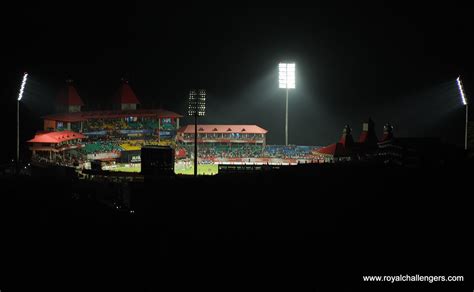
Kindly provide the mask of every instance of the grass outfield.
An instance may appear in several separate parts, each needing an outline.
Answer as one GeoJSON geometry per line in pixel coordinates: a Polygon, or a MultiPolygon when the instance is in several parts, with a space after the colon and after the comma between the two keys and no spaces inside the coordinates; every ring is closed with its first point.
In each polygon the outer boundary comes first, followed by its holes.
{"type": "MultiPolygon", "coordinates": [[[[214,175],[218,173],[218,165],[214,164],[199,164],[198,167],[198,174],[201,175],[214,175]]],[[[194,167],[192,164],[191,166],[186,168],[182,165],[175,165],[175,173],[177,174],[192,175],[194,174],[194,167]]]]}
{"type": "Polygon", "coordinates": [[[141,167],[139,165],[137,166],[127,167],[123,166],[119,166],[112,169],[110,170],[112,171],[129,172],[139,172],[141,171],[141,167]]]}
{"type": "MultiPolygon", "coordinates": [[[[201,175],[214,175],[218,173],[218,165],[212,164],[202,164],[198,165],[198,174],[201,175]]],[[[188,167],[183,166],[185,165],[179,164],[175,164],[175,173],[177,174],[192,175],[194,174],[194,166],[192,165],[188,167]]],[[[128,167],[122,166],[118,166],[112,169],[110,170],[112,171],[129,172],[140,172],[141,168],[139,165],[137,166],[128,167]]]]}

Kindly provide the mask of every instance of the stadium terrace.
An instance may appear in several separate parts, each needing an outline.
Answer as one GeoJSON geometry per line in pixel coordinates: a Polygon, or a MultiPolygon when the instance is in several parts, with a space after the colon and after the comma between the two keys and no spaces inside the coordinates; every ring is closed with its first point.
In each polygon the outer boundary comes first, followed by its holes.
{"type": "MultiPolygon", "coordinates": [[[[72,166],[82,169],[90,169],[93,162],[101,161],[106,170],[138,171],[140,167],[142,146],[168,146],[173,147],[178,170],[182,164],[185,173],[189,172],[190,162],[194,155],[194,125],[180,126],[180,114],[164,109],[150,109],[140,108],[140,101],[127,81],[123,79],[113,99],[110,110],[83,111],[84,103],[74,85],[72,80],[68,80],[57,96],[55,107],[57,112],[43,116],[43,129],[36,134],[34,138],[28,141],[32,155],[32,163],[39,164],[72,166]]],[[[246,124],[240,125],[212,124],[208,125],[198,125],[198,164],[214,165],[225,163],[282,164],[296,164],[300,158],[307,162],[315,159],[316,147],[304,146],[272,146],[266,144],[267,130],[257,125],[246,124]]]]}

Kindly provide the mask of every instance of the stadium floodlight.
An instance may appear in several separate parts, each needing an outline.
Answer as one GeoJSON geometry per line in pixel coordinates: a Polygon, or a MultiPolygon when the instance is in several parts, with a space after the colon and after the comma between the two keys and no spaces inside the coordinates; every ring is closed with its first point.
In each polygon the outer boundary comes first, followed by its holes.
{"type": "Polygon", "coordinates": [[[19,94],[17,100],[17,144],[16,159],[17,165],[16,169],[19,170],[19,152],[20,145],[19,147],[20,142],[19,141],[19,120],[20,122],[19,115],[19,108],[20,102],[23,96],[24,90],[25,88],[28,75],[29,74],[25,72],[23,76],[22,82],[20,88],[19,94]]]}
{"type": "Polygon", "coordinates": [[[194,176],[197,176],[198,160],[197,137],[198,133],[197,132],[197,121],[198,117],[204,116],[206,111],[206,97],[207,95],[206,90],[202,89],[196,90],[192,89],[189,93],[188,110],[188,116],[194,116],[195,123],[194,144],[194,176]]]}
{"type": "Polygon", "coordinates": [[[189,96],[188,113],[189,116],[203,116],[205,115],[206,107],[206,91],[203,89],[201,89],[197,91],[195,90],[190,90],[189,96]]]}
{"type": "Polygon", "coordinates": [[[280,63],[279,66],[279,88],[285,88],[286,90],[286,104],[285,125],[285,145],[288,146],[288,90],[291,89],[295,89],[295,63],[280,63]]]}
{"type": "Polygon", "coordinates": [[[29,74],[25,72],[23,76],[22,82],[21,84],[20,91],[18,97],[18,101],[20,101],[21,100],[23,96],[24,90],[26,83],[28,75],[29,74]]]}
{"type": "Polygon", "coordinates": [[[295,63],[280,63],[279,66],[279,88],[283,88],[294,89],[295,87],[295,63]]]}
{"type": "Polygon", "coordinates": [[[457,81],[457,85],[459,90],[463,105],[465,106],[465,116],[466,114],[465,123],[465,150],[469,149],[468,148],[468,107],[468,103],[466,98],[460,76],[455,80],[457,81]]]}
{"type": "Polygon", "coordinates": [[[463,104],[463,105],[467,105],[467,102],[465,96],[464,91],[461,80],[460,81],[460,77],[459,76],[456,80],[463,104]]]}

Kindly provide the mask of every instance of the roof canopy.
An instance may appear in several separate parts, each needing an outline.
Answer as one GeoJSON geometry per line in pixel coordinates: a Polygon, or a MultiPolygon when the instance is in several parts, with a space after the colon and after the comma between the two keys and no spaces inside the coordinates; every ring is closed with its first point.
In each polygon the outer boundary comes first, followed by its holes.
{"type": "Polygon", "coordinates": [[[33,143],[58,143],[70,140],[81,139],[85,138],[85,136],[79,133],[74,132],[70,131],[61,131],[57,132],[52,132],[42,133],[36,134],[34,138],[26,142],[33,143]]]}
{"type": "Polygon", "coordinates": [[[113,119],[129,117],[143,117],[166,118],[178,118],[183,117],[176,113],[170,111],[159,109],[142,109],[140,110],[122,110],[100,111],[79,112],[67,113],[55,114],[42,117],[46,120],[50,120],[66,122],[77,122],[98,119],[113,119]]]}
{"type": "MultiPolygon", "coordinates": [[[[239,133],[260,134],[266,134],[268,131],[256,125],[198,125],[198,133],[209,133],[207,134],[216,133],[239,133]]],[[[194,125],[188,125],[181,128],[178,132],[185,133],[194,134],[194,125]]]]}

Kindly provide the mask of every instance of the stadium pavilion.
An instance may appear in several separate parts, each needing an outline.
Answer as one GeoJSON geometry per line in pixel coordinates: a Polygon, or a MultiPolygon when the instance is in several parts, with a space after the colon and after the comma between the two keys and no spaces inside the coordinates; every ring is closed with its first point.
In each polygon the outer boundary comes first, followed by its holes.
{"type": "Polygon", "coordinates": [[[80,162],[75,157],[74,152],[83,147],[82,141],[85,137],[83,134],[67,131],[37,133],[34,138],[26,142],[31,144],[30,148],[36,161],[41,162],[56,161],[65,163],[68,162],[76,163],[80,162]]]}
{"type": "MultiPolygon", "coordinates": [[[[204,158],[217,156],[256,157],[260,156],[264,151],[266,144],[266,135],[268,131],[256,125],[197,125],[197,141],[199,145],[199,156],[204,158]]],[[[192,152],[192,148],[194,144],[194,139],[195,129],[194,125],[187,125],[178,130],[177,138],[177,142],[188,151],[192,152]]]]}
{"type": "MultiPolygon", "coordinates": [[[[181,115],[164,109],[139,109],[140,102],[127,81],[122,80],[120,87],[113,100],[113,108],[109,110],[93,111],[82,111],[84,103],[70,80],[68,80],[66,86],[61,90],[56,102],[57,113],[49,115],[43,117],[44,123],[44,132],[48,133],[46,137],[62,137],[60,133],[67,133],[71,136],[81,137],[80,142],[83,147],[78,147],[79,156],[86,160],[102,160],[126,162],[133,162],[139,158],[141,146],[148,144],[167,145],[174,143],[181,115]]],[[[35,144],[31,148],[33,152],[33,160],[40,150],[37,144],[42,142],[39,135],[28,142],[35,144]]]]}

